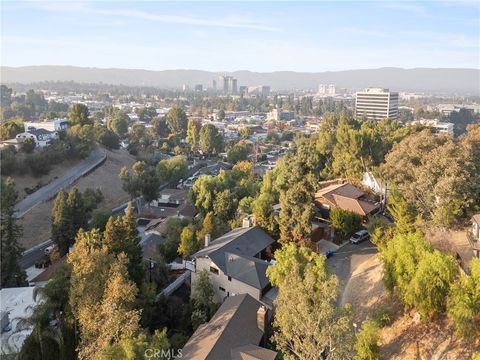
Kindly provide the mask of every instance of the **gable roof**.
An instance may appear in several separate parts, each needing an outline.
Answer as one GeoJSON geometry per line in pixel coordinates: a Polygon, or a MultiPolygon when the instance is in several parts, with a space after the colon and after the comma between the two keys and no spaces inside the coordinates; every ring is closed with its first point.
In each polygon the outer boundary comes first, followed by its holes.
{"type": "MultiPolygon", "coordinates": [[[[228,297],[209,322],[200,326],[188,341],[182,350],[183,357],[187,359],[232,359],[231,351],[247,345],[258,345],[263,337],[263,331],[257,326],[257,312],[262,304],[246,293],[239,295],[228,297]]],[[[268,358],[259,358],[262,359],[270,359],[268,358]]]]}
{"type": "Polygon", "coordinates": [[[256,225],[255,227],[236,228],[224,235],[211,242],[209,246],[199,251],[193,255],[194,258],[201,257],[209,257],[222,272],[227,273],[226,260],[225,253],[229,253],[234,254],[253,257],[254,256],[275,242],[266,232],[256,225]]]}
{"type": "Polygon", "coordinates": [[[361,199],[365,194],[365,193],[350,183],[345,183],[343,184],[333,184],[319,190],[315,195],[315,199],[320,202],[327,202],[333,206],[337,206],[344,210],[350,211],[365,217],[379,207],[377,204],[361,199]]]}
{"type": "Polygon", "coordinates": [[[259,289],[264,288],[271,283],[266,275],[266,270],[270,264],[263,260],[254,257],[235,254],[229,252],[225,252],[226,271],[226,275],[259,289]]]}
{"type": "Polygon", "coordinates": [[[342,184],[333,184],[321,189],[316,193],[315,197],[323,197],[332,203],[334,200],[333,195],[337,195],[349,198],[356,199],[362,197],[365,193],[353,185],[349,183],[342,184]]]}

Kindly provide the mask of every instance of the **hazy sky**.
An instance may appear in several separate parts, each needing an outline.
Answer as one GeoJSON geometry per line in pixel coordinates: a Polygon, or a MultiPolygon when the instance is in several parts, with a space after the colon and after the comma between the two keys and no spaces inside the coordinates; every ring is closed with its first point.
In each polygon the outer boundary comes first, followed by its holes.
{"type": "Polygon", "coordinates": [[[41,65],[66,65],[125,68],[162,69],[197,69],[217,71],[247,70],[258,71],[292,70],[297,71],[318,71],[386,67],[457,67],[480,68],[480,6],[478,1],[459,1],[343,2],[226,2],[92,1],[37,2],[1,1],[1,63],[8,66],[41,65]]]}

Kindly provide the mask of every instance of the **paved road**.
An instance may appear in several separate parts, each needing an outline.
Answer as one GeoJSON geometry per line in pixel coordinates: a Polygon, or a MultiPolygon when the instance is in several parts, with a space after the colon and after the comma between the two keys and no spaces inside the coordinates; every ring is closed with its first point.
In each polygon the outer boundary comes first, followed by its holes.
{"type": "MultiPolygon", "coordinates": [[[[47,241],[43,243],[31,248],[24,252],[22,256],[18,260],[20,265],[24,270],[32,266],[37,262],[45,258],[44,253],[45,248],[53,244],[51,240],[47,240],[47,241]]],[[[123,212],[126,208],[128,206],[128,202],[118,207],[112,209],[113,214],[119,214],[123,212]]],[[[99,162],[105,156],[105,152],[96,150],[97,154],[94,158],[96,158],[99,162]]],[[[188,177],[192,175],[196,170],[190,168],[188,177]]],[[[90,169],[86,167],[79,170],[76,174],[82,173],[82,169],[84,173],[86,169],[90,169]]],[[[70,175],[67,180],[72,180],[71,183],[69,185],[74,182],[77,178],[73,179],[70,175]]],[[[160,188],[161,191],[170,184],[164,184],[160,188]]],[[[29,210],[39,203],[38,202],[22,214],[25,214],[29,210]]],[[[95,164],[96,163],[89,160],[90,168],[92,168],[91,164],[95,164]]],[[[132,200],[132,204],[136,205],[136,199],[132,200]]],[[[36,194],[42,190],[43,188],[32,194],[32,195],[36,194]]],[[[55,193],[59,191],[62,186],[59,186],[55,193]]],[[[90,158],[89,156],[86,161],[90,158]]]]}
{"type": "Polygon", "coordinates": [[[373,254],[378,252],[377,248],[368,240],[358,244],[349,243],[341,248],[331,257],[326,262],[327,265],[339,279],[339,285],[340,289],[339,294],[339,299],[340,299],[346,284],[355,270],[373,254]]]}
{"type": "Polygon", "coordinates": [[[65,174],[58,178],[52,181],[35,192],[29,195],[18,203],[15,206],[16,217],[20,218],[33,208],[39,204],[47,201],[53,198],[61,188],[67,188],[79,178],[83,176],[100,164],[106,159],[106,154],[104,150],[98,147],[81,163],[71,169],[65,174]]]}
{"type": "Polygon", "coordinates": [[[26,270],[28,268],[32,266],[36,263],[44,259],[45,259],[44,250],[49,246],[53,244],[52,240],[47,240],[47,241],[32,248],[24,252],[22,256],[18,258],[18,262],[22,269],[26,270]]]}

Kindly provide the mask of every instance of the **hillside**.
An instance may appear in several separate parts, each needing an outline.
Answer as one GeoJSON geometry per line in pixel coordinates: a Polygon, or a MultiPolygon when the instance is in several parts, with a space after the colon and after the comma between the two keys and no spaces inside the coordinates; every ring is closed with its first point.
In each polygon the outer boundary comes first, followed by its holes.
{"type": "Polygon", "coordinates": [[[135,69],[110,69],[64,66],[42,66],[8,67],[0,67],[2,83],[20,83],[24,84],[48,81],[72,81],[80,83],[100,83],[116,85],[143,86],[154,86],[168,89],[179,88],[184,84],[192,86],[196,83],[206,85],[211,79],[217,79],[220,74],[232,75],[237,78],[239,85],[256,85],[263,84],[270,85],[273,90],[308,89],[316,89],[320,83],[332,83],[341,88],[358,89],[371,86],[387,87],[397,91],[422,91],[434,93],[447,93],[480,94],[480,69],[440,68],[419,68],[413,69],[387,68],[310,73],[305,73],[286,71],[266,73],[262,73],[247,71],[237,71],[228,73],[193,70],[175,70],[155,71],[135,69]]]}

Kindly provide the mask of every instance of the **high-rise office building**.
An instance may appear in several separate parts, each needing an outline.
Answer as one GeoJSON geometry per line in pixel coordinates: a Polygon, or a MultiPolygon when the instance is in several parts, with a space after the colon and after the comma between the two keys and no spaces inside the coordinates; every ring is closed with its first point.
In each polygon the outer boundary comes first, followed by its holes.
{"type": "Polygon", "coordinates": [[[228,89],[227,93],[232,95],[236,95],[237,93],[237,79],[236,79],[232,77],[228,77],[228,89]]]}
{"type": "Polygon", "coordinates": [[[218,90],[222,93],[225,94],[235,95],[238,91],[237,86],[237,79],[236,79],[231,76],[219,76],[218,90]]]}
{"type": "Polygon", "coordinates": [[[380,120],[384,118],[397,119],[398,117],[398,92],[391,92],[387,89],[379,88],[368,88],[364,91],[356,93],[356,103],[355,112],[357,118],[363,118],[375,120],[380,120]]]}
{"type": "Polygon", "coordinates": [[[336,88],[334,84],[320,84],[319,86],[318,93],[319,95],[326,96],[335,96],[336,94],[336,88]]]}
{"type": "Polygon", "coordinates": [[[211,80],[209,83],[208,87],[210,91],[211,90],[216,91],[217,89],[217,84],[216,80],[211,80]]]}

